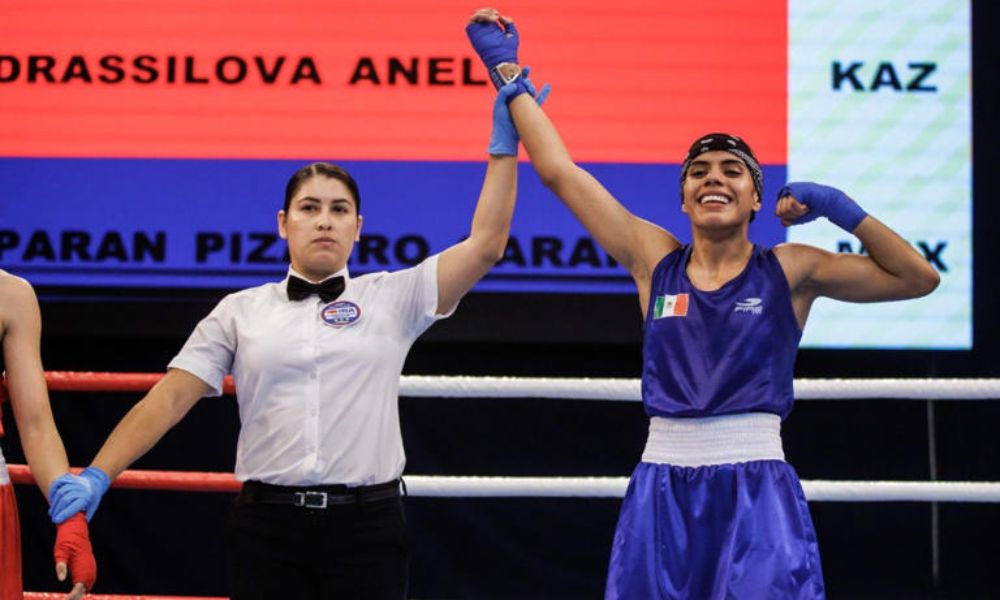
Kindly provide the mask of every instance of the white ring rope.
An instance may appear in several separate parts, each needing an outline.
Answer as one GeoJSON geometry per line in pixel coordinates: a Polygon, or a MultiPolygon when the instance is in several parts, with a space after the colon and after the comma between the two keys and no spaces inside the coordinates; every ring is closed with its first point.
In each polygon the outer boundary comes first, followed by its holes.
{"type": "MultiPolygon", "coordinates": [[[[535,378],[444,376],[402,376],[399,395],[409,397],[538,398],[631,401],[641,401],[641,382],[637,379],[613,378],[535,378]]],[[[414,475],[406,477],[409,493],[416,497],[576,497],[621,498],[627,487],[628,479],[623,477],[449,477],[414,475]]],[[[834,399],[985,400],[1000,399],[1000,379],[797,379],[794,383],[795,398],[801,400],[834,399]]],[[[810,501],[888,501],[977,502],[1000,503],[1000,482],[857,481],[804,480],[802,484],[807,497],[810,501]]]]}
{"type": "MultiPolygon", "coordinates": [[[[641,382],[637,379],[611,378],[525,378],[503,377],[429,376],[402,376],[399,395],[410,397],[536,398],[641,401],[641,382]]],[[[981,400],[1000,399],[1000,379],[797,379],[794,383],[795,398],[802,400],[827,399],[900,399],[923,400],[981,400]]]]}
{"type": "MultiPolygon", "coordinates": [[[[609,378],[538,378],[439,376],[402,376],[399,395],[409,397],[535,398],[641,401],[641,383],[639,379],[609,378]]],[[[415,497],[569,497],[622,498],[629,480],[624,477],[527,477],[431,476],[409,475],[404,477],[410,494],[415,497]]],[[[833,399],[1000,400],[1000,379],[978,379],[797,379],[794,383],[794,395],[799,400],[833,399]]],[[[802,484],[807,498],[812,501],[848,501],[859,502],[882,501],[976,502],[1000,503],[1000,482],[880,481],[847,481],[803,480],[802,484]]]]}
{"type": "MultiPolygon", "coordinates": [[[[415,497],[462,497],[466,498],[505,497],[567,497],[622,498],[629,480],[624,477],[493,477],[459,476],[452,477],[411,475],[404,477],[409,495],[415,497]]],[[[1000,503],[1000,482],[934,482],[912,481],[847,481],[803,480],[802,484],[808,501],[880,502],[885,501],[964,502],[1000,503]]]]}
{"type": "Polygon", "coordinates": [[[607,378],[537,378],[446,376],[402,376],[400,382],[400,395],[411,397],[466,397],[489,398],[537,398],[603,400],[641,400],[640,383],[639,379],[607,378]]]}

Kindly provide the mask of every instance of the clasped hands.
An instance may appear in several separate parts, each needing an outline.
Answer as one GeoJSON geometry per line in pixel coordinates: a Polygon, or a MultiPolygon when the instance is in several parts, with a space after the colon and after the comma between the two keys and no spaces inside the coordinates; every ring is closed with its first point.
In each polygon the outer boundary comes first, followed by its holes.
{"type": "Polygon", "coordinates": [[[110,478],[98,468],[89,467],[77,475],[66,473],[52,481],[49,490],[49,516],[57,527],[54,555],[57,578],[63,582],[69,574],[74,585],[69,596],[69,600],[79,600],[96,583],[97,567],[89,537],[88,522],[96,510],[101,498],[110,485],[110,478]]]}

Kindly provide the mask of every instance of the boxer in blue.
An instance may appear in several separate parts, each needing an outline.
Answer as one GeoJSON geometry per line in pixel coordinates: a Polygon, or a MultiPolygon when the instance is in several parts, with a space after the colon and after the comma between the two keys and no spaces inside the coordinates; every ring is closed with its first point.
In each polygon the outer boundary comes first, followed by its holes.
{"type": "MultiPolygon", "coordinates": [[[[835,254],[805,244],[784,244],[769,249],[750,242],[748,224],[762,207],[762,172],[749,145],[736,136],[716,132],[695,140],[684,161],[681,178],[681,210],[691,218],[691,244],[682,244],[669,232],[628,212],[593,176],[574,164],[552,123],[534,103],[519,103],[510,109],[520,136],[542,181],[563,201],[600,244],[630,272],[636,284],[644,323],[642,397],[651,424],[645,452],[630,481],[614,538],[605,599],[823,598],[825,594],[817,542],[804,495],[795,470],[784,461],[779,426],[791,409],[794,358],[812,303],[819,296],[856,302],[896,300],[928,295],[940,282],[936,271],[906,242],[838,189],[811,183],[790,183],[779,192],[775,213],[787,227],[823,216],[859,238],[869,256],[835,254]]],[[[489,8],[475,12],[466,32],[497,84],[517,78],[517,32],[510,19],[489,8]]]]}

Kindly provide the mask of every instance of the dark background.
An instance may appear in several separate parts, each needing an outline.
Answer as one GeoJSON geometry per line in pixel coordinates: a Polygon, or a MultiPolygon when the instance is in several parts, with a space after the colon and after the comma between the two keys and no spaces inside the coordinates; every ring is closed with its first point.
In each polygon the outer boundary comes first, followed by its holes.
{"type": "MultiPolygon", "coordinates": [[[[411,594],[412,598],[600,598],[619,501],[600,499],[410,499],[406,503],[412,543],[411,594]]],[[[627,475],[639,458],[647,423],[639,403],[560,400],[405,399],[399,402],[410,475],[627,475]]],[[[830,598],[991,598],[1000,551],[1000,504],[811,502],[830,598]],[[939,538],[932,541],[932,520],[937,518],[939,538]]],[[[436,325],[413,346],[404,374],[638,377],[640,373],[640,319],[634,296],[471,294],[452,318],[436,325]]],[[[941,480],[1000,480],[1000,403],[984,401],[872,401],[811,401],[799,403],[783,428],[787,455],[803,479],[930,479],[932,461],[941,480]],[[936,435],[936,453],[928,453],[929,424],[936,435]]],[[[1000,221],[993,174],[1000,157],[998,149],[997,11],[993,2],[973,2],[974,134],[974,347],[972,351],[800,351],[795,377],[1000,377],[1000,323],[996,301],[1000,296],[994,264],[1000,249],[994,223],[1000,221]]],[[[231,494],[112,490],[90,526],[100,568],[97,592],[225,596],[222,529],[231,494]]],[[[122,290],[114,299],[87,297],[88,290],[40,288],[44,322],[43,357],[48,370],[162,371],[195,325],[225,292],[176,291],[154,299],[141,290],[122,290]]],[[[235,400],[204,399],[134,469],[232,471],[238,423],[235,400]]],[[[139,394],[52,393],[53,409],[72,464],[85,465],[139,394]]],[[[51,546],[54,533],[37,487],[18,486],[26,590],[62,590],[52,575],[51,546]]],[[[6,414],[4,452],[9,463],[24,463],[13,419],[6,414]]]]}

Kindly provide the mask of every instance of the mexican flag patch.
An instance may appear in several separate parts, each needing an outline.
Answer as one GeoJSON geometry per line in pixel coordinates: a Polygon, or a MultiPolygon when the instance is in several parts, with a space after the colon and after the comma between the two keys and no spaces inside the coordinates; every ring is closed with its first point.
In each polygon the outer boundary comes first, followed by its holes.
{"type": "Polygon", "coordinates": [[[687,315],[688,305],[688,294],[682,293],[675,295],[662,295],[656,297],[653,312],[653,318],[658,319],[666,317],[682,317],[687,315]]]}

